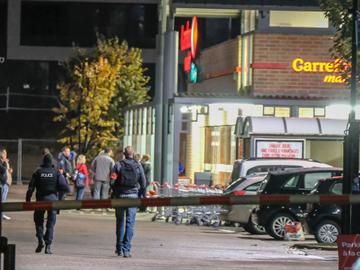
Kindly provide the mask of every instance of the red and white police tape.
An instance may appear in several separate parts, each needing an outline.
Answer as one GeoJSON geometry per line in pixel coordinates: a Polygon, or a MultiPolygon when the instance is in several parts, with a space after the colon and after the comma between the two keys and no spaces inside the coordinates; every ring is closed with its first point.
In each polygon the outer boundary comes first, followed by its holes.
{"type": "Polygon", "coordinates": [[[263,204],[269,205],[276,204],[282,204],[286,205],[291,204],[309,203],[332,204],[360,204],[360,194],[353,195],[253,195],[233,196],[229,195],[215,196],[172,197],[134,199],[128,199],[124,198],[120,199],[98,200],[85,200],[79,201],[71,200],[48,202],[50,201],[32,202],[11,202],[3,203],[1,209],[6,212],[15,211],[50,210],[48,209],[80,209],[103,208],[131,207],[148,206],[177,206],[200,205],[225,205],[248,204],[260,205],[263,204]]]}

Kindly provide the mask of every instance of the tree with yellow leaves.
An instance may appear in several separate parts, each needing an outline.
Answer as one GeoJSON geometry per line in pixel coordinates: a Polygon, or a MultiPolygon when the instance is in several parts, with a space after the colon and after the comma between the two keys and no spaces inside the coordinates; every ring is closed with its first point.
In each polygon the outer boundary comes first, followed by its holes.
{"type": "Polygon", "coordinates": [[[130,48],[126,41],[120,42],[117,38],[107,39],[98,37],[95,50],[87,51],[78,49],[75,53],[64,65],[67,72],[67,77],[59,86],[59,106],[53,109],[56,114],[53,121],[62,123],[65,127],[60,135],[59,142],[72,146],[80,153],[88,153],[91,157],[104,147],[117,145],[123,134],[123,109],[127,106],[143,103],[148,100],[147,93],[149,89],[147,85],[149,80],[144,74],[143,62],[140,49],[130,48]]]}

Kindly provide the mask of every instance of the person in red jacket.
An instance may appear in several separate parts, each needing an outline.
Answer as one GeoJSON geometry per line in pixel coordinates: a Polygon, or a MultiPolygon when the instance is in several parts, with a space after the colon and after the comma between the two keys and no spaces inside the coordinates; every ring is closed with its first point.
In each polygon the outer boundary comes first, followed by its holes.
{"type": "Polygon", "coordinates": [[[86,157],[83,155],[79,155],[77,159],[76,169],[74,179],[74,181],[76,189],[76,200],[81,200],[84,198],[85,188],[85,187],[89,185],[89,177],[88,170],[86,164],[86,157]]]}

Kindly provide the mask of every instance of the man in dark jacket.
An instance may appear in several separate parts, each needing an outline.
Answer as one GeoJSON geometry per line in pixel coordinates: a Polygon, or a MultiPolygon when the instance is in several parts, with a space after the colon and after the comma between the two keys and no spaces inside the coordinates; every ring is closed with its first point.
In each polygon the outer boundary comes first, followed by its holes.
{"type": "Polygon", "coordinates": [[[62,169],[65,177],[69,179],[72,176],[74,168],[74,163],[71,157],[71,151],[69,147],[67,146],[63,147],[63,148],[61,153],[59,153],[58,158],[59,160],[58,165],[59,169],[62,169]]]}
{"type": "MultiPolygon", "coordinates": [[[[57,201],[59,192],[69,192],[70,189],[65,178],[57,169],[53,167],[51,155],[45,154],[43,158],[43,164],[35,171],[29,184],[26,196],[26,201],[30,203],[33,192],[36,190],[36,201],[57,201]]],[[[50,209],[52,210],[47,210],[47,215],[46,232],[44,236],[44,218],[45,210],[34,210],[34,219],[36,231],[36,236],[38,240],[38,245],[35,251],[36,253],[40,253],[44,246],[44,240],[45,242],[45,254],[52,254],[51,249],[51,245],[53,240],[54,228],[56,221],[56,210],[50,209]]]]}
{"type": "MultiPolygon", "coordinates": [[[[143,191],[142,197],[145,197],[146,188],[146,181],[143,169],[140,163],[134,160],[134,150],[131,146],[127,146],[124,151],[125,159],[117,162],[114,167],[113,171],[117,176],[116,180],[112,182],[112,186],[115,198],[138,198],[139,189],[143,191]]],[[[117,208],[116,211],[116,254],[119,256],[123,256],[127,258],[131,257],[131,243],[135,223],[137,208],[135,207],[128,208],[117,208]]]]}

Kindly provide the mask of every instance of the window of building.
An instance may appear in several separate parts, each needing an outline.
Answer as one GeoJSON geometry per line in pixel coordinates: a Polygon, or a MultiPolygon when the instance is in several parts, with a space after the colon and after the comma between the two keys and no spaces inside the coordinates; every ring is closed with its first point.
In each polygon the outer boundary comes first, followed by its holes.
{"type": "Polygon", "coordinates": [[[329,20],[325,16],[323,12],[317,11],[270,11],[270,27],[287,27],[310,28],[329,28],[329,20]]]}
{"type": "Polygon", "coordinates": [[[325,117],[325,108],[323,107],[317,107],[315,108],[314,109],[314,116],[317,117],[325,117]]]}
{"type": "Polygon", "coordinates": [[[22,1],[21,8],[21,45],[36,46],[60,46],[67,47],[75,45],[82,47],[91,47],[95,44],[97,32],[107,37],[112,37],[116,36],[122,40],[127,40],[130,46],[134,46],[144,48],[155,48],[156,44],[156,36],[158,29],[158,22],[157,5],[153,4],[134,4],[112,3],[99,3],[58,2],[22,1]]]}
{"type": "MultiPolygon", "coordinates": [[[[201,45],[201,50],[218,44],[230,39],[237,37],[240,33],[240,19],[236,18],[198,18],[199,32],[199,42],[201,45]]],[[[187,21],[191,22],[192,18],[190,17],[176,17],[175,20],[175,25],[174,27],[176,31],[180,31],[181,27],[186,25],[187,21]]]]}
{"type": "Polygon", "coordinates": [[[282,106],[263,106],[263,115],[265,116],[282,117],[289,117],[291,116],[291,112],[290,107],[282,106]]]}
{"type": "Polygon", "coordinates": [[[299,118],[306,118],[321,117],[325,117],[325,108],[321,107],[299,107],[299,118]]]}

